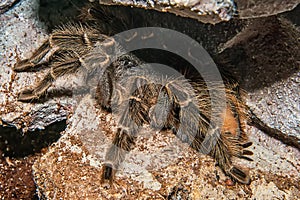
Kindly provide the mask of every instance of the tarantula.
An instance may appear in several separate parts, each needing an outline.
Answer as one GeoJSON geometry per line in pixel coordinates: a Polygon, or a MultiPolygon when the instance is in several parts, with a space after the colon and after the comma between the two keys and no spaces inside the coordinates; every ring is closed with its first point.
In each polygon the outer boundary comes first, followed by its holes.
{"type": "Polygon", "coordinates": [[[88,72],[103,68],[102,76],[98,79],[96,101],[104,108],[108,110],[116,108],[118,128],[111,145],[106,154],[106,161],[103,165],[102,180],[111,182],[118,167],[123,160],[127,152],[132,148],[139,130],[143,124],[149,124],[154,127],[171,129],[183,142],[187,142],[194,149],[200,151],[207,145],[211,148],[207,153],[214,158],[224,173],[240,183],[249,184],[250,178],[245,170],[233,164],[234,157],[252,160],[246,156],[254,154],[247,149],[252,143],[248,141],[245,129],[247,118],[247,108],[241,100],[241,93],[237,84],[227,83],[225,87],[226,99],[221,99],[225,102],[225,106],[218,116],[222,121],[221,125],[212,123],[211,103],[209,93],[205,82],[200,78],[187,79],[182,75],[163,77],[156,73],[148,66],[143,64],[141,60],[132,54],[128,53],[116,58],[108,67],[104,68],[109,63],[111,54],[105,50],[115,46],[117,50],[121,49],[114,40],[103,34],[96,28],[79,23],[77,24],[69,24],[56,29],[50,34],[49,39],[42,44],[33,54],[30,58],[17,62],[13,68],[16,72],[36,70],[41,66],[47,66],[51,69],[40,82],[33,88],[23,90],[18,97],[19,101],[30,101],[40,99],[56,79],[66,74],[73,73],[84,67],[88,72]]]}

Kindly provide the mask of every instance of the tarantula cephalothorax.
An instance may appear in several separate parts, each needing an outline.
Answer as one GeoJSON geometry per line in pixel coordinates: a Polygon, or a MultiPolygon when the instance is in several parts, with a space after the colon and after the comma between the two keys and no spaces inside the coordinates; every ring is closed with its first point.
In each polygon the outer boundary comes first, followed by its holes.
{"type": "MultiPolygon", "coordinates": [[[[250,180],[249,174],[241,168],[233,164],[234,157],[252,160],[245,155],[252,155],[251,151],[245,149],[252,144],[248,139],[245,130],[247,115],[247,109],[241,100],[237,84],[226,84],[225,88],[226,98],[225,108],[220,111],[219,117],[223,122],[221,126],[211,124],[211,104],[208,90],[204,81],[200,78],[186,80],[183,76],[163,77],[148,70],[146,65],[142,70],[142,62],[132,54],[124,54],[111,63],[104,71],[98,82],[96,97],[97,101],[102,107],[110,110],[113,107],[118,107],[118,128],[112,143],[106,154],[106,161],[103,165],[102,179],[111,181],[118,166],[124,159],[126,152],[130,150],[134,142],[140,127],[144,124],[149,124],[153,127],[159,127],[171,129],[181,140],[188,143],[196,150],[201,150],[206,136],[212,136],[210,141],[206,141],[211,148],[209,153],[216,161],[225,174],[241,183],[248,184],[250,180]]],[[[25,89],[19,95],[19,101],[29,101],[38,99],[45,94],[47,90],[57,78],[69,73],[75,73],[79,68],[84,68],[88,71],[106,66],[110,59],[110,55],[103,50],[116,45],[114,40],[103,34],[98,29],[78,23],[66,25],[54,30],[47,41],[38,48],[30,58],[17,62],[13,69],[18,72],[25,71],[30,71],[44,65],[50,68],[44,79],[31,89],[25,89]]]]}

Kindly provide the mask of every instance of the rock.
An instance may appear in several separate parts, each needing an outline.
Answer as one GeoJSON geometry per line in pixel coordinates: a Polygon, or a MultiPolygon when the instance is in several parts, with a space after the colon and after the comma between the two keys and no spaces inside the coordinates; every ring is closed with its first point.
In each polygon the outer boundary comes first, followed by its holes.
{"type": "MultiPolygon", "coordinates": [[[[38,1],[25,0],[13,9],[0,16],[1,21],[0,70],[0,118],[3,124],[15,126],[25,131],[31,131],[45,128],[63,119],[67,119],[68,126],[60,139],[50,147],[46,149],[46,153],[35,161],[33,168],[34,179],[40,198],[51,199],[148,199],[200,199],[204,198],[221,199],[246,199],[251,198],[262,199],[271,198],[300,199],[299,179],[300,175],[299,150],[283,144],[252,127],[248,127],[250,137],[253,142],[251,149],[254,153],[252,162],[236,161],[250,170],[252,181],[250,185],[244,185],[232,183],[215,164],[210,157],[198,153],[179,141],[170,131],[155,132],[145,125],[135,147],[127,156],[116,175],[116,179],[113,185],[109,187],[100,183],[100,174],[105,152],[112,139],[113,132],[116,128],[113,115],[98,108],[94,99],[91,95],[83,95],[77,92],[71,96],[51,96],[43,102],[35,103],[21,103],[16,100],[18,91],[31,85],[43,77],[45,71],[34,73],[16,73],[11,70],[11,66],[17,61],[17,51],[21,58],[25,58],[47,38],[44,24],[37,20],[38,1]]],[[[249,94],[247,101],[249,105],[263,121],[285,133],[299,137],[298,124],[299,109],[296,105],[298,96],[299,74],[297,66],[296,51],[298,44],[293,38],[298,38],[299,34],[294,27],[283,19],[275,17],[271,18],[247,20],[242,22],[235,21],[214,26],[192,23],[195,29],[188,30],[196,35],[200,35],[198,39],[220,63],[225,58],[229,58],[230,62],[225,65],[235,65],[240,69],[246,68],[261,71],[260,77],[252,71],[243,71],[242,78],[247,78],[242,84],[249,94]],[[279,70],[277,75],[267,73],[269,68],[264,69],[264,64],[272,61],[273,51],[277,58],[283,55],[290,59],[283,59],[275,70],[279,70]],[[278,48],[287,43],[283,51],[275,52],[278,49],[272,49],[274,42],[278,48]],[[221,37],[224,31],[228,26],[231,34],[221,37]],[[295,67],[285,71],[284,76],[279,75],[282,70],[287,68],[291,65],[295,67]],[[262,55],[266,57],[255,60],[254,56],[262,55]],[[272,40],[276,35],[282,36],[277,41],[272,40]],[[215,35],[219,37],[209,39],[215,35]],[[286,117],[288,111],[290,118],[286,117]],[[269,37],[268,42],[263,42],[269,37]],[[273,75],[273,79],[267,79],[273,75]],[[271,30],[275,30],[274,35],[271,30]]],[[[70,75],[56,81],[53,88],[61,90],[66,89],[76,90],[80,86],[80,72],[78,76],[70,75]]],[[[185,30],[191,25],[180,17],[179,20],[185,30]]],[[[159,23],[158,18],[152,23],[159,23]]],[[[0,142],[1,146],[6,143],[0,142]]]]}
{"type": "Polygon", "coordinates": [[[20,1],[18,0],[5,0],[1,2],[0,5],[0,14],[4,13],[20,1]]]}
{"type": "MultiPolygon", "coordinates": [[[[105,5],[117,5],[132,6],[140,8],[157,10],[161,12],[169,12],[184,17],[193,18],[198,20],[204,23],[208,23],[215,24],[222,21],[226,21],[230,20],[233,16],[236,10],[235,3],[231,0],[224,0],[220,1],[212,0],[181,0],[173,0],[169,1],[161,0],[140,1],[124,0],[120,0],[114,1],[108,0],[102,1],[102,0],[98,3],[105,5]]],[[[94,0],[91,1],[94,2],[94,0]]]]}
{"type": "Polygon", "coordinates": [[[237,9],[239,14],[239,18],[243,19],[248,18],[254,18],[270,16],[289,11],[293,10],[300,2],[299,0],[257,0],[253,1],[235,0],[238,9],[237,9]]]}
{"type": "MultiPolygon", "coordinates": [[[[206,0],[202,1],[198,0],[174,0],[169,1],[161,0],[140,1],[124,0],[100,0],[99,3],[105,5],[117,5],[130,6],[142,8],[147,9],[153,9],[157,10],[161,12],[168,12],[185,17],[196,19],[204,23],[209,23],[214,24],[218,23],[222,21],[227,21],[237,16],[241,19],[264,17],[270,16],[289,11],[293,10],[300,2],[299,0],[267,0],[269,1],[261,0],[250,1],[238,0],[233,1],[231,0],[224,0],[220,1],[212,0],[206,0]]],[[[96,0],[91,0],[89,1],[93,2],[96,0]]]]}

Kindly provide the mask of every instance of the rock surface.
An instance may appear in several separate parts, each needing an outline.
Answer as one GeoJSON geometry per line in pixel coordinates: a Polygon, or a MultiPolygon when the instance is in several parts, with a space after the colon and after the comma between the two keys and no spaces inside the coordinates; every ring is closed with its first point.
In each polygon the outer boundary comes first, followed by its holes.
{"type": "Polygon", "coordinates": [[[300,2],[299,0],[255,0],[249,1],[239,0],[235,0],[236,4],[238,8],[239,16],[239,18],[243,19],[248,18],[254,18],[270,16],[278,14],[284,12],[293,10],[300,2]]]}
{"type": "MultiPolygon", "coordinates": [[[[240,0],[223,0],[219,1],[213,0],[173,0],[169,1],[161,0],[151,0],[147,1],[141,0],[142,1],[124,0],[100,0],[99,3],[106,5],[116,5],[131,6],[138,7],[146,9],[153,9],[157,10],[161,12],[168,12],[185,17],[192,18],[196,19],[204,23],[209,23],[214,24],[218,23],[222,21],[227,21],[236,16],[241,19],[254,18],[270,16],[278,14],[284,12],[292,10],[297,6],[300,2],[299,0],[254,0],[250,1],[240,0]]],[[[93,2],[96,0],[88,0],[93,2]]]]}
{"type": "MultiPolygon", "coordinates": [[[[145,126],[135,148],[129,154],[116,175],[116,181],[110,188],[100,183],[100,170],[106,150],[112,138],[112,131],[116,129],[114,122],[114,116],[98,108],[93,98],[89,95],[79,95],[56,97],[52,97],[41,103],[22,103],[16,101],[17,93],[23,88],[33,84],[44,76],[44,71],[36,73],[16,73],[11,70],[11,66],[16,62],[17,54],[21,58],[25,58],[47,38],[45,25],[38,20],[37,15],[38,6],[37,1],[24,0],[14,8],[1,16],[0,75],[0,118],[3,124],[12,124],[25,131],[29,131],[44,128],[53,123],[68,118],[68,126],[60,140],[53,144],[42,157],[38,158],[33,167],[34,179],[38,188],[39,196],[48,199],[148,199],[200,199],[204,198],[223,199],[300,199],[299,181],[300,173],[299,150],[285,145],[257,130],[253,127],[248,127],[250,138],[254,143],[252,147],[254,162],[236,161],[249,168],[252,180],[250,185],[233,184],[221,171],[210,157],[199,154],[181,142],[168,131],[156,132],[145,126]]],[[[239,26],[239,35],[233,32],[225,41],[202,41],[209,49],[216,54],[218,48],[222,56],[229,57],[239,67],[246,65],[250,69],[262,70],[261,77],[248,70],[244,71],[243,78],[247,77],[242,84],[249,93],[248,103],[266,123],[286,133],[299,137],[299,76],[299,62],[296,54],[299,43],[290,43],[294,38],[299,38],[299,32],[291,25],[275,18],[267,18],[262,20],[242,22],[250,28],[244,29],[239,26]],[[283,47],[278,44],[289,44],[285,49],[287,54],[278,53],[276,57],[284,55],[283,59],[276,60],[280,63],[278,74],[272,79],[266,79],[270,76],[261,66],[268,57],[271,61],[273,53],[263,54],[264,58],[255,59],[254,55],[261,55],[260,48],[264,51],[271,51],[272,43],[262,43],[267,36],[273,37],[268,28],[269,23],[278,23],[277,34],[283,33],[284,38],[277,43],[276,47],[283,47]],[[251,31],[251,26],[260,31],[266,33],[261,35],[255,35],[251,31]],[[243,52],[243,55],[236,54],[232,55],[230,50],[243,52]],[[279,69],[287,69],[291,64],[290,70],[284,72],[284,77],[279,69]],[[246,37],[241,37],[246,29],[246,37]],[[256,46],[260,44],[266,48],[256,46]],[[240,56],[244,59],[235,59],[240,56]]],[[[67,76],[55,82],[54,89],[73,89],[80,87],[80,76],[67,76]]],[[[202,32],[204,38],[209,36],[211,32],[202,32]]],[[[220,28],[220,33],[225,30],[220,28]]]]}
{"type": "Polygon", "coordinates": [[[142,0],[143,1],[125,0],[102,0],[98,3],[105,5],[115,5],[132,6],[140,8],[157,10],[161,12],[168,12],[185,17],[192,18],[196,19],[204,23],[209,23],[214,24],[223,21],[227,21],[231,19],[236,11],[235,3],[231,0],[223,0],[219,1],[213,0],[173,0],[169,1],[161,0],[152,0],[148,1],[142,0]]]}

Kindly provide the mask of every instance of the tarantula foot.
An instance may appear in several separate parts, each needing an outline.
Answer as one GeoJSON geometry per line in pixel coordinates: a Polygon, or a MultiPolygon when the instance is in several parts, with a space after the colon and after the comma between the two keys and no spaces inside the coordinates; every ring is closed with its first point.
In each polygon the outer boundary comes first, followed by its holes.
{"type": "Polygon", "coordinates": [[[244,148],[250,147],[253,143],[251,142],[247,142],[247,143],[240,145],[244,148]]]}
{"type": "Polygon", "coordinates": [[[232,166],[227,172],[229,176],[233,178],[235,180],[243,184],[247,184],[246,185],[250,184],[251,180],[248,174],[249,173],[247,173],[240,169],[234,166],[232,166]]]}
{"type": "Polygon", "coordinates": [[[38,96],[34,94],[34,90],[32,89],[26,89],[22,91],[18,94],[18,100],[21,101],[25,102],[35,100],[39,98],[38,96]]]}
{"type": "Polygon", "coordinates": [[[101,183],[103,184],[107,184],[111,185],[114,178],[115,172],[116,171],[114,167],[113,168],[113,164],[109,163],[105,163],[102,168],[101,183]]]}
{"type": "Polygon", "coordinates": [[[29,62],[29,59],[26,59],[22,60],[18,62],[13,66],[13,70],[16,72],[22,72],[27,70],[35,66],[33,63],[29,62]]]}

